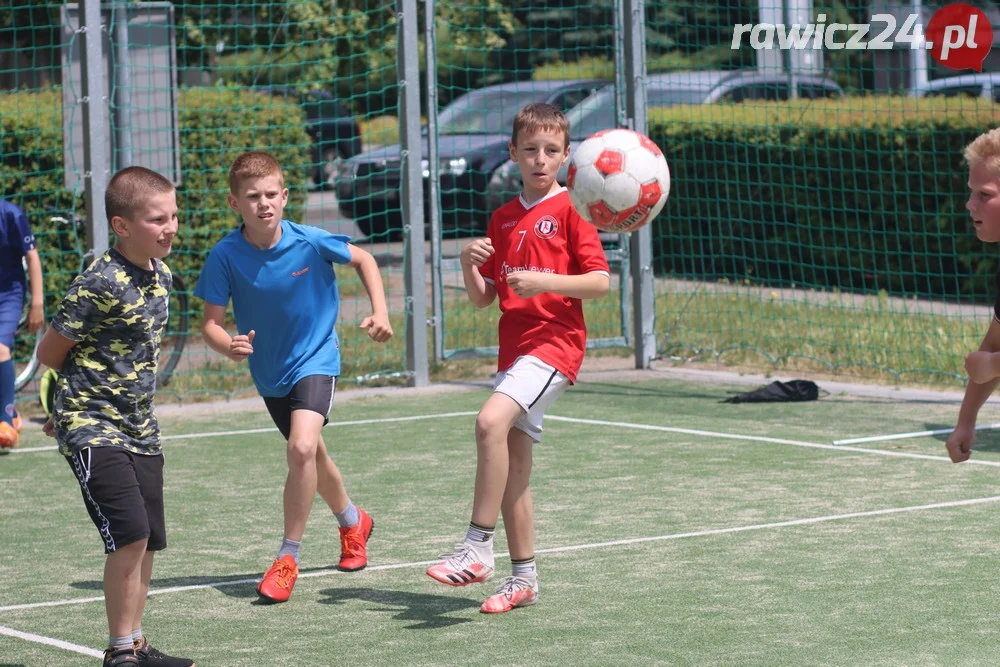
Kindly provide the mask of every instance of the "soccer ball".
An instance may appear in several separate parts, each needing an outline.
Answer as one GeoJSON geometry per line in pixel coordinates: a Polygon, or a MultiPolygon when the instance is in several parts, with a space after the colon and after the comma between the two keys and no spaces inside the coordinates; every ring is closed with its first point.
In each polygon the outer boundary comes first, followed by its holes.
{"type": "Polygon", "coordinates": [[[631,232],[643,226],[661,211],[669,194],[670,178],[668,165],[659,147],[645,135],[626,129],[614,129],[597,132],[585,140],[578,148],[572,158],[567,173],[567,185],[572,203],[580,215],[602,231],[617,233],[631,232]]]}

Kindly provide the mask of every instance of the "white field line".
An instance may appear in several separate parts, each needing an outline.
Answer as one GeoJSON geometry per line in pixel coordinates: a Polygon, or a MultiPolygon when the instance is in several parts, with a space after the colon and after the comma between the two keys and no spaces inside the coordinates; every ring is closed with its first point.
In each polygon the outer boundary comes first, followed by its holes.
{"type": "MultiPolygon", "coordinates": [[[[830,444],[739,434],[674,427],[546,415],[547,420],[640,430],[665,432],[786,445],[903,458],[950,462],[948,457],[905,452],[852,447],[844,445],[858,440],[839,440],[830,444]]],[[[399,417],[332,422],[328,426],[346,426],[406,422],[443,418],[474,416],[478,412],[467,411],[399,417]]],[[[162,440],[183,440],[263,433],[277,430],[273,427],[263,428],[183,434],[163,436],[162,440]]],[[[8,450],[10,454],[57,450],[55,446],[8,450]]],[[[994,467],[1000,467],[1000,461],[969,459],[966,464],[994,467]]],[[[892,439],[949,432],[942,430],[897,435],[892,438],[883,437],[880,439],[892,439]]],[[[976,428],[1000,428],[999,423],[976,428]]]]}
{"type": "MultiPolygon", "coordinates": [[[[894,457],[938,461],[952,463],[948,457],[904,452],[845,446],[830,444],[747,435],[663,426],[563,417],[547,414],[546,420],[614,427],[629,429],[677,433],[710,437],[790,445],[802,447],[894,457]]],[[[969,459],[966,464],[1000,467],[1000,461],[969,459]]]]}
{"type": "MultiPolygon", "coordinates": [[[[821,523],[868,517],[872,517],[937,509],[977,505],[1000,502],[1000,496],[978,498],[838,514],[743,526],[709,529],[656,536],[629,538],[619,540],[537,549],[536,553],[550,554],[681,539],[713,536],[821,523]]],[[[260,581],[260,577],[184,586],[151,589],[148,595],[159,595],[256,583],[260,581]]],[[[74,605],[102,601],[104,596],[0,606],[0,612],[5,612],[74,605]]],[[[364,571],[384,571],[428,566],[440,561],[432,560],[369,566],[364,571]]],[[[300,578],[322,577],[346,574],[336,569],[327,569],[300,574],[300,578]]],[[[507,557],[509,553],[497,553],[496,557],[507,557]]]]}
{"type": "Polygon", "coordinates": [[[14,454],[22,454],[39,452],[48,451],[53,451],[57,450],[57,446],[40,446],[42,447],[22,448],[17,448],[5,451],[7,455],[14,454]]]}
{"type": "MultiPolygon", "coordinates": [[[[443,418],[474,416],[479,413],[472,411],[461,412],[443,413],[402,417],[384,418],[333,422],[329,422],[327,426],[348,426],[416,421],[443,418]]],[[[161,436],[161,440],[182,440],[265,433],[270,432],[276,432],[277,428],[272,426],[252,429],[192,433],[161,436]]],[[[44,446],[31,448],[17,448],[9,450],[8,454],[27,453],[58,450],[58,446],[44,446]]]]}
{"type": "Polygon", "coordinates": [[[93,649],[61,640],[30,633],[23,632],[4,626],[0,626],[0,635],[4,635],[35,643],[46,645],[85,655],[96,658],[103,658],[103,652],[93,649]]]}
{"type": "MultiPolygon", "coordinates": [[[[873,436],[832,441],[834,445],[858,444],[861,443],[885,441],[923,437],[945,434],[950,434],[955,428],[941,429],[873,436]]],[[[1000,423],[994,423],[976,426],[974,430],[991,430],[1000,428],[1000,423]]]]}

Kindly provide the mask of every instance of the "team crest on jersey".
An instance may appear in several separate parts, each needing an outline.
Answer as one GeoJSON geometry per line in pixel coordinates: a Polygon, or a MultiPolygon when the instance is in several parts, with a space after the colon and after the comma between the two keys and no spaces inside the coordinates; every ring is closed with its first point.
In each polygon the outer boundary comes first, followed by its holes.
{"type": "Polygon", "coordinates": [[[535,233],[539,238],[547,240],[555,236],[558,230],[558,222],[554,217],[547,215],[542,217],[535,223],[534,228],[535,233]]]}

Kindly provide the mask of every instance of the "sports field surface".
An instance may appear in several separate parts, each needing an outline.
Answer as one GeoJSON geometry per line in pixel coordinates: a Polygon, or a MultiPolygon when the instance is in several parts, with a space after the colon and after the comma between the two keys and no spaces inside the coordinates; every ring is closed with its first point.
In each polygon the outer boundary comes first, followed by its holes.
{"type": "MultiPolygon", "coordinates": [[[[336,520],[318,497],[303,543],[301,574],[289,603],[261,605],[254,587],[281,542],[281,492],[286,472],[284,445],[263,409],[164,410],[168,549],[158,555],[143,627],[153,644],[168,652],[195,658],[200,666],[361,665],[996,665],[1000,633],[1000,431],[982,430],[972,462],[954,466],[945,455],[942,430],[952,426],[958,410],[954,397],[869,397],[835,391],[811,403],[722,404],[729,392],[748,388],[653,374],[583,381],[552,408],[533,472],[541,594],[537,605],[494,617],[478,612],[494,582],[452,589],[428,579],[423,569],[462,538],[469,517],[475,462],[473,420],[489,389],[479,386],[445,392],[389,392],[337,402],[324,436],[356,503],[371,513],[376,523],[367,570],[346,574],[334,570],[340,550],[336,520]]],[[[100,591],[104,555],[69,468],[36,426],[25,432],[20,450],[0,457],[0,666],[96,666],[108,633],[100,591]]],[[[1000,409],[991,403],[982,410],[980,424],[999,421],[1000,409]]],[[[497,535],[497,553],[506,556],[502,524],[497,535]]],[[[509,560],[498,556],[498,575],[509,574],[509,560]]]]}

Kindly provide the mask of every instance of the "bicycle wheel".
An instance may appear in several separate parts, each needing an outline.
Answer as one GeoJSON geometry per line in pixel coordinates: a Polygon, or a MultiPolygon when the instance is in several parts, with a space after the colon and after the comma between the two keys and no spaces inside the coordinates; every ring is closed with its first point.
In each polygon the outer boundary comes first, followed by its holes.
{"type": "MultiPolygon", "coordinates": [[[[15,356],[15,368],[16,372],[15,381],[15,392],[19,392],[24,387],[32,380],[40,364],[37,357],[37,350],[42,338],[44,328],[35,334],[31,334],[24,329],[25,335],[33,337],[33,342],[30,353],[24,359],[20,360],[15,356]]],[[[19,327],[18,333],[19,337],[22,331],[19,327]]],[[[17,354],[16,350],[18,346],[15,344],[15,355],[17,354]]]]}
{"type": "Polygon", "coordinates": [[[160,360],[157,383],[161,387],[167,387],[182,357],[189,333],[190,318],[189,303],[189,297],[184,281],[178,274],[174,274],[167,328],[166,334],[161,344],[160,360]]]}

